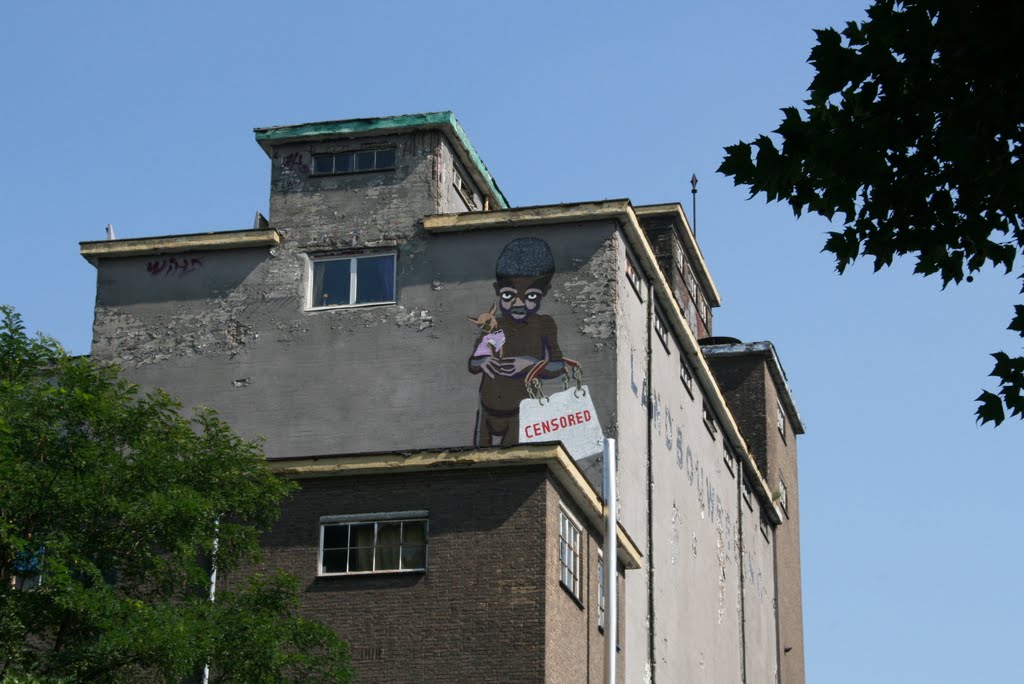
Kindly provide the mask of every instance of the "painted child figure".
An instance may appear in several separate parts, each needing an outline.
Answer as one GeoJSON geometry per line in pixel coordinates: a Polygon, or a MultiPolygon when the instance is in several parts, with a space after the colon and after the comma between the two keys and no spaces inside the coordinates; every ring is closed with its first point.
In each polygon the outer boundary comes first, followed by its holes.
{"type": "Polygon", "coordinates": [[[563,371],[562,355],[557,343],[557,328],[551,316],[539,314],[540,305],[549,288],[555,268],[553,256],[546,242],[536,238],[518,238],[507,244],[497,259],[494,287],[500,309],[500,316],[489,318],[469,360],[469,372],[482,375],[480,390],[480,403],[474,440],[475,446],[491,446],[497,437],[501,445],[516,444],[519,436],[519,403],[528,397],[525,382],[526,375],[541,359],[548,362],[539,376],[545,378],[558,377],[563,371]]]}

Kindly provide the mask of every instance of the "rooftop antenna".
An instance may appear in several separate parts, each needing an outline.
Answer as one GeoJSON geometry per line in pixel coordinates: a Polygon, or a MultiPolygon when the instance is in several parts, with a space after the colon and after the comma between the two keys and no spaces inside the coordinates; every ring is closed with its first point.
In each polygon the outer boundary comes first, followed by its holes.
{"type": "Polygon", "coordinates": [[[106,229],[106,240],[113,240],[117,238],[115,238],[114,229],[112,224],[107,224],[106,229]]]}
{"type": "Polygon", "coordinates": [[[692,196],[692,230],[695,238],[697,234],[697,225],[696,202],[698,179],[694,172],[690,180],[692,196]]]}

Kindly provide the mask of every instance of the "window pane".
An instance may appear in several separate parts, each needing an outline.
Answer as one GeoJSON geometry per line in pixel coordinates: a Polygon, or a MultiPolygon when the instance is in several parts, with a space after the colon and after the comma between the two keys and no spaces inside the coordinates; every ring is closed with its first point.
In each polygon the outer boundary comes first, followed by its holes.
{"type": "Polygon", "coordinates": [[[351,536],[350,538],[352,547],[372,547],[374,544],[374,533],[375,523],[364,523],[362,524],[355,524],[351,525],[351,536]]]}
{"type": "Polygon", "coordinates": [[[425,522],[421,521],[404,522],[404,544],[424,544],[426,535],[425,530],[425,522]]]}
{"type": "Polygon", "coordinates": [[[375,151],[368,151],[366,152],[360,152],[356,153],[356,171],[365,171],[374,169],[375,151]]]}
{"type": "Polygon", "coordinates": [[[346,305],[350,304],[350,285],[351,259],[339,259],[327,261],[318,261],[313,263],[313,282],[311,307],[317,307],[346,305]]]}
{"type": "Polygon", "coordinates": [[[424,569],[426,560],[426,547],[417,545],[407,545],[402,547],[402,569],[424,569]]]}
{"type": "Polygon", "coordinates": [[[388,149],[386,150],[378,150],[376,153],[376,169],[389,169],[395,167],[395,149],[388,149]]]}
{"type": "Polygon", "coordinates": [[[398,522],[381,522],[378,527],[377,546],[399,546],[401,542],[401,529],[402,523],[398,522]]]}
{"type": "Polygon", "coordinates": [[[334,549],[348,546],[348,525],[328,525],[323,527],[323,545],[325,549],[334,549]]]}
{"type": "Polygon", "coordinates": [[[327,174],[332,172],[332,159],[331,155],[317,155],[313,157],[313,174],[327,174]]]}
{"type": "Polygon", "coordinates": [[[367,547],[365,548],[352,548],[349,553],[349,572],[368,572],[373,570],[373,547],[367,547]]]}
{"type": "Polygon", "coordinates": [[[342,573],[347,571],[346,564],[346,559],[349,552],[345,549],[332,551],[326,550],[323,553],[323,573],[342,573]]]}
{"type": "Polygon", "coordinates": [[[390,570],[396,570],[400,569],[399,564],[400,547],[396,546],[384,546],[376,548],[376,563],[375,570],[379,571],[390,570]]]}
{"type": "Polygon", "coordinates": [[[354,157],[353,153],[334,154],[334,173],[347,173],[353,171],[354,161],[354,157]]]}
{"type": "Polygon", "coordinates": [[[395,272],[395,255],[385,255],[383,256],[359,258],[357,266],[357,284],[356,303],[388,302],[395,300],[395,272]]]}

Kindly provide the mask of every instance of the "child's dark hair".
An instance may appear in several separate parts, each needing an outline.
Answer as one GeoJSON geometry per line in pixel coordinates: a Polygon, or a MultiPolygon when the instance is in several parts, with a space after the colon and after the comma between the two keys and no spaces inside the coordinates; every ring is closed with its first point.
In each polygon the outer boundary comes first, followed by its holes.
{"type": "Polygon", "coordinates": [[[496,264],[496,280],[527,277],[540,279],[538,284],[543,290],[547,290],[555,270],[554,260],[550,249],[545,241],[537,238],[518,238],[508,243],[498,257],[496,264]]]}

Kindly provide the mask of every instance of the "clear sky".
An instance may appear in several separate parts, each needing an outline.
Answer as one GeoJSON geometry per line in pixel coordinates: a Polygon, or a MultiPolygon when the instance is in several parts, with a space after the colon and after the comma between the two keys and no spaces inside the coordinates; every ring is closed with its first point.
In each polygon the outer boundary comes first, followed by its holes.
{"type": "Polygon", "coordinates": [[[249,227],[256,210],[267,212],[270,162],[252,139],[253,126],[453,109],[513,206],[627,197],[638,203],[681,201],[690,212],[690,174],[699,176],[698,239],[724,301],[715,318],[715,333],[776,343],[808,431],[799,441],[806,644],[808,682],[1019,682],[1018,641],[1021,633],[1024,424],[1015,420],[998,429],[975,426],[973,399],[989,382],[993,350],[1020,351],[1020,339],[1007,332],[1018,283],[990,271],[968,285],[942,292],[938,280],[913,276],[909,261],[877,275],[866,262],[840,278],[829,255],[820,253],[828,223],[753,199],[715,172],[724,146],[776,127],[782,106],[800,104],[813,71],[805,62],[817,29],[862,17],[867,0],[692,2],[342,2],[31,2],[5,3],[0,49],[0,112],[6,161],[0,168],[4,255],[0,268],[0,301],[16,305],[30,326],[61,339],[72,352],[89,352],[96,271],[78,255],[78,241],[101,239],[109,222],[119,238],[249,227]]]}

